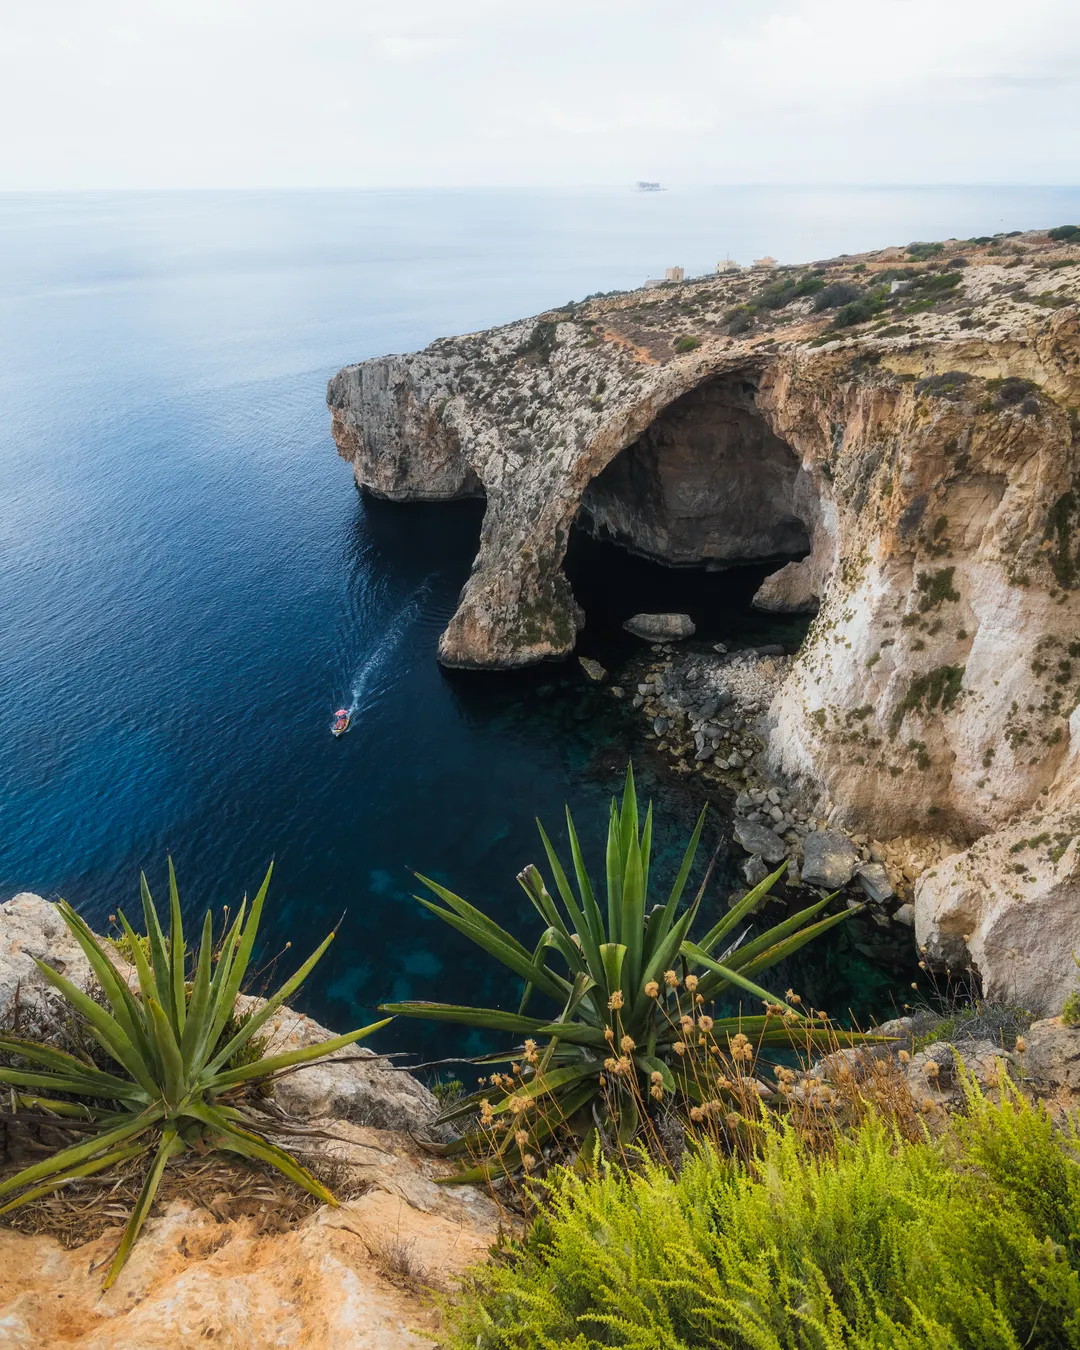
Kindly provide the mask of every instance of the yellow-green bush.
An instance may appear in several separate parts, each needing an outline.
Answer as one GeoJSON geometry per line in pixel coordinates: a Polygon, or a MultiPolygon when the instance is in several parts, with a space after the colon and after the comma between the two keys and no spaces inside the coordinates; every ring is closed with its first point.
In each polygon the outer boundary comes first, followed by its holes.
{"type": "Polygon", "coordinates": [[[453,1350],[591,1350],[596,1347],[654,1350],[730,1347],[734,1350],[1012,1350],[1080,1346],[1080,1174],[1074,1138],[1056,1132],[1045,1114],[1007,1091],[1001,1106],[972,1095],[971,1110],[935,1141],[905,1142],[875,1117],[823,1156],[812,1154],[795,1130],[776,1126],[767,1132],[759,1161],[751,1167],[704,1149],[677,1176],[652,1165],[635,1174],[609,1167],[589,1179],[562,1170],[549,1179],[539,1218],[522,1244],[477,1274],[447,1315],[453,1350]]]}

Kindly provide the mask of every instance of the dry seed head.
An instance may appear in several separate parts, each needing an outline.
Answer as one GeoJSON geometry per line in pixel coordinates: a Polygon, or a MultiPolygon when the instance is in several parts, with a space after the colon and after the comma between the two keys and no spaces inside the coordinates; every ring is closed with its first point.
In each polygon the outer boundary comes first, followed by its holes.
{"type": "Polygon", "coordinates": [[[925,1062],[923,1069],[924,1075],[931,1080],[935,1080],[939,1077],[940,1071],[940,1066],[932,1059],[925,1062]]]}
{"type": "Polygon", "coordinates": [[[623,996],[621,990],[615,990],[611,995],[608,1001],[608,1008],[613,1011],[621,1009],[623,1005],[623,996]]]}
{"type": "Polygon", "coordinates": [[[604,1060],[604,1067],[607,1072],[612,1073],[618,1073],[618,1062],[614,1057],[610,1057],[604,1060]]]}
{"type": "Polygon", "coordinates": [[[628,1053],[632,1052],[635,1048],[635,1043],[632,1037],[628,1035],[624,1035],[620,1042],[620,1046],[623,1052],[628,1053]]]}
{"type": "Polygon", "coordinates": [[[906,1064],[910,1062],[911,1056],[907,1050],[901,1049],[898,1053],[898,1059],[901,1064],[906,1064]]]}
{"type": "Polygon", "coordinates": [[[791,989],[788,989],[785,994],[786,1001],[794,1005],[799,1005],[802,1001],[800,996],[791,989]]]}
{"type": "Polygon", "coordinates": [[[655,1101],[659,1102],[663,1100],[664,1093],[662,1087],[658,1086],[653,1086],[650,1090],[650,1095],[655,1101]]]}
{"type": "Polygon", "coordinates": [[[709,1015],[702,1015],[699,1019],[699,1023],[698,1024],[701,1031],[706,1033],[711,1031],[714,1025],[713,1020],[709,1015]]]}
{"type": "Polygon", "coordinates": [[[683,1056],[686,1051],[686,1045],[681,1041],[677,1041],[673,1043],[673,1049],[676,1054],[683,1056]]]}
{"type": "Polygon", "coordinates": [[[658,998],[659,994],[659,985],[657,981],[653,980],[646,983],[645,988],[645,992],[648,997],[652,999],[658,998]]]}
{"type": "Polygon", "coordinates": [[[614,1030],[610,1026],[605,1028],[604,1033],[605,1039],[610,1043],[614,1042],[615,1036],[614,1030]]]}
{"type": "Polygon", "coordinates": [[[695,1123],[700,1123],[704,1118],[704,1113],[701,1108],[696,1106],[691,1108],[690,1113],[690,1119],[695,1123]]]}
{"type": "Polygon", "coordinates": [[[522,1163],[525,1170],[528,1171],[535,1167],[537,1159],[531,1154],[525,1154],[522,1159],[522,1163]]]}
{"type": "Polygon", "coordinates": [[[688,991],[692,993],[696,991],[698,984],[698,977],[692,974],[687,974],[685,981],[685,986],[688,991]]]}
{"type": "Polygon", "coordinates": [[[1017,1052],[1023,1054],[1027,1048],[1026,1039],[1022,1036],[1017,1036],[1015,1044],[1015,1048],[1017,1052]]]}
{"type": "Polygon", "coordinates": [[[518,1130],[515,1134],[515,1142],[519,1149],[524,1149],[528,1143],[528,1133],[524,1130],[518,1130]]]}
{"type": "Polygon", "coordinates": [[[653,1086],[662,1086],[663,1080],[663,1075],[658,1071],[653,1071],[650,1076],[650,1081],[653,1086]]]}
{"type": "Polygon", "coordinates": [[[480,1111],[481,1119],[484,1124],[490,1124],[493,1118],[493,1109],[488,1099],[482,1099],[480,1103],[480,1111]]]}
{"type": "Polygon", "coordinates": [[[629,1073],[632,1069],[632,1061],[628,1056],[624,1055],[619,1058],[618,1064],[620,1073],[629,1073]]]}
{"type": "Polygon", "coordinates": [[[729,1051],[732,1057],[736,1062],[752,1060],[753,1056],[753,1048],[747,1037],[743,1033],[739,1033],[734,1037],[729,1039],[729,1051]]]}
{"type": "Polygon", "coordinates": [[[694,1026],[694,1021],[692,1017],[688,1015],[683,1015],[679,1020],[680,1027],[684,1033],[688,1034],[692,1033],[694,1026]]]}
{"type": "Polygon", "coordinates": [[[524,1049],[527,1054],[536,1052],[537,1048],[537,1044],[535,1040],[531,1039],[526,1039],[524,1042],[524,1049]]]}
{"type": "Polygon", "coordinates": [[[679,979],[677,973],[673,970],[669,970],[664,973],[664,982],[667,987],[673,989],[677,988],[679,984],[679,979]]]}
{"type": "Polygon", "coordinates": [[[521,1097],[513,1096],[508,1099],[508,1108],[513,1115],[519,1115],[525,1112],[528,1107],[528,1099],[521,1097]]]}

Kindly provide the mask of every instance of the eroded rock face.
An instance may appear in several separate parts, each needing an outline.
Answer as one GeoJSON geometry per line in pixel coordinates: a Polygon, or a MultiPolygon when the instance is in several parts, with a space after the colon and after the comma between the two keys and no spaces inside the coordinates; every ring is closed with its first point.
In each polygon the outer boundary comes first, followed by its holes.
{"type": "MultiPolygon", "coordinates": [[[[1079,727],[1073,716],[1080,690],[1080,250],[1034,231],[1003,246],[944,245],[946,264],[906,263],[913,285],[879,321],[835,330],[794,287],[841,280],[886,293],[897,250],[839,260],[775,277],[725,277],[602,299],[342,371],[328,389],[336,439],[360,486],[400,498],[486,492],[487,509],[475,566],[439,648],[442,661],[459,666],[512,666],[571,651],[582,619],[561,569],[569,528],[577,519],[667,562],[728,564],[772,550],[810,553],[765,582],[756,599],[762,608],[820,610],[772,707],[769,757],[775,774],[799,784],[832,824],[882,837],[935,830],[974,840],[1033,810],[1065,804],[1079,727]],[[746,333],[728,335],[731,308],[748,300],[759,305],[746,333]],[[771,308],[786,275],[792,290],[771,308]]],[[[995,933],[1014,898],[997,873],[995,933]]],[[[991,942],[979,951],[980,971],[996,987],[991,942]]],[[[927,890],[920,913],[939,911],[927,890]]],[[[924,939],[937,921],[922,917],[924,939]]]]}
{"type": "Polygon", "coordinates": [[[810,552],[807,524],[801,517],[800,467],[791,449],[775,436],[753,403],[754,386],[738,380],[707,380],[666,407],[638,439],[624,450],[586,487],[581,503],[582,520],[593,533],[621,544],[631,551],[670,564],[728,564],[810,552]]]}
{"type": "Polygon", "coordinates": [[[1016,1004],[1038,1012],[1057,1012],[1077,983],[1078,973],[1072,954],[1080,948],[1080,808],[1034,813],[982,837],[966,851],[950,856],[920,879],[915,893],[916,936],[936,965],[963,966],[970,963],[978,973],[987,999],[1016,1004]]]}

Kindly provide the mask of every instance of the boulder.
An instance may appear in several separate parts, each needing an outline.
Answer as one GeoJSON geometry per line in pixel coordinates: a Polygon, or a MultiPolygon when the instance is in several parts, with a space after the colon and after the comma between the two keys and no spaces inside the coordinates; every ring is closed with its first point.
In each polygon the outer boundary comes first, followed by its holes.
{"type": "Polygon", "coordinates": [[[916,923],[915,908],[910,902],[901,905],[891,916],[894,922],[899,923],[910,928],[914,928],[916,923]]]}
{"type": "Polygon", "coordinates": [[[733,833],[735,840],[749,853],[756,855],[769,863],[779,863],[785,858],[787,850],[783,840],[772,830],[761,824],[747,820],[736,820],[733,833]]]}
{"type": "Polygon", "coordinates": [[[857,880],[871,901],[877,904],[881,904],[894,897],[895,892],[889,880],[886,870],[882,864],[875,862],[863,862],[858,865],[855,872],[857,880]]]}
{"type": "Polygon", "coordinates": [[[1024,1035],[1025,1047],[1022,1060],[1025,1077],[1039,1087],[1053,1089],[1060,1086],[1080,1091],[1080,1027],[1066,1026],[1059,1016],[1035,1022],[1024,1035]]]}
{"type": "Polygon", "coordinates": [[[769,869],[759,856],[755,854],[747,859],[742,868],[743,874],[749,886],[753,887],[759,885],[769,874],[769,869]]]}
{"type": "MultiPolygon", "coordinates": [[[[276,1080],[272,1098],[288,1116],[302,1120],[332,1117],[380,1129],[408,1131],[416,1135],[431,1135],[439,1105],[430,1090],[404,1070],[396,1069],[365,1046],[349,1046],[322,1060],[300,1067],[276,1080]]],[[[329,1039],[336,1033],[286,1006],[267,1022],[265,1055],[279,1054],[329,1039]]],[[[239,1014],[258,1009],[263,1000],[242,995],[236,1003],[239,1014]]]]}
{"type": "Polygon", "coordinates": [[[639,638],[649,641],[666,640],[670,641],[686,639],[694,635],[697,629],[689,615],[676,613],[652,614],[639,613],[624,622],[623,628],[639,638]]]}
{"type": "Polygon", "coordinates": [[[955,968],[969,965],[978,973],[986,999],[1013,1003],[1047,1014],[1058,1012],[1075,984],[1076,969],[1072,957],[1080,932],[1080,811],[1073,809],[1032,815],[984,836],[965,851],[951,855],[920,876],[915,889],[916,935],[931,964],[955,968]]]}
{"type": "Polygon", "coordinates": [[[595,683],[603,683],[607,678],[608,672],[600,663],[590,658],[579,656],[578,661],[588,678],[595,683]]]}
{"type": "Polygon", "coordinates": [[[849,838],[838,831],[825,830],[813,832],[807,835],[804,842],[804,860],[801,873],[802,881],[806,884],[830,890],[834,890],[847,884],[851,879],[859,859],[858,853],[849,838]]]}
{"type": "Polygon", "coordinates": [[[753,597],[752,604],[756,609],[777,613],[816,613],[820,605],[810,558],[787,564],[766,578],[753,597]]]}

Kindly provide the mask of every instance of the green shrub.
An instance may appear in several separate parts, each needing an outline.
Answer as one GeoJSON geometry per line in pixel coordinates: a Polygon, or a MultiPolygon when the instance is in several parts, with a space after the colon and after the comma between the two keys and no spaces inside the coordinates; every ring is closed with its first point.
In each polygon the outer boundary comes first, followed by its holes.
{"type": "Polygon", "coordinates": [[[1051,240],[1064,242],[1080,239],[1080,226],[1074,225],[1065,225],[1048,230],[1048,236],[1051,240]]]}
{"type": "Polygon", "coordinates": [[[907,254],[910,259],[917,261],[925,261],[942,253],[943,245],[939,243],[915,242],[910,244],[907,249],[907,254]]]}
{"type": "Polygon", "coordinates": [[[865,294],[861,288],[845,282],[834,282],[824,287],[816,296],[813,306],[814,311],[819,312],[858,301],[865,294]]]}
{"type": "Polygon", "coordinates": [[[1002,1105],[991,1105],[971,1090],[969,1118],[955,1120],[940,1141],[907,1142],[873,1116],[849,1138],[837,1138],[832,1152],[814,1154],[793,1128],[766,1127],[760,1158],[748,1165],[705,1149],[690,1158],[677,1178],[658,1166],[644,1164],[637,1175],[605,1166],[591,1178],[560,1170],[543,1186],[540,1216],[525,1240],[476,1273],[447,1313],[451,1350],[601,1350],[707,1350],[1047,1350],[1080,1344],[1080,1167],[1068,1140],[1055,1133],[1048,1116],[1005,1087],[1002,1105]]]}
{"type": "Polygon", "coordinates": [[[839,309],[833,321],[833,326],[837,328],[847,327],[866,322],[875,317],[885,306],[887,300],[884,292],[875,292],[844,305],[839,309]]]}
{"type": "Polygon", "coordinates": [[[727,323],[726,331],[729,335],[737,336],[749,331],[753,326],[753,310],[748,306],[740,306],[733,309],[725,316],[727,323]]]}
{"type": "Polygon", "coordinates": [[[677,353],[685,353],[693,350],[700,345],[700,341],[697,337],[687,335],[676,340],[673,344],[673,350],[677,353]]]}

